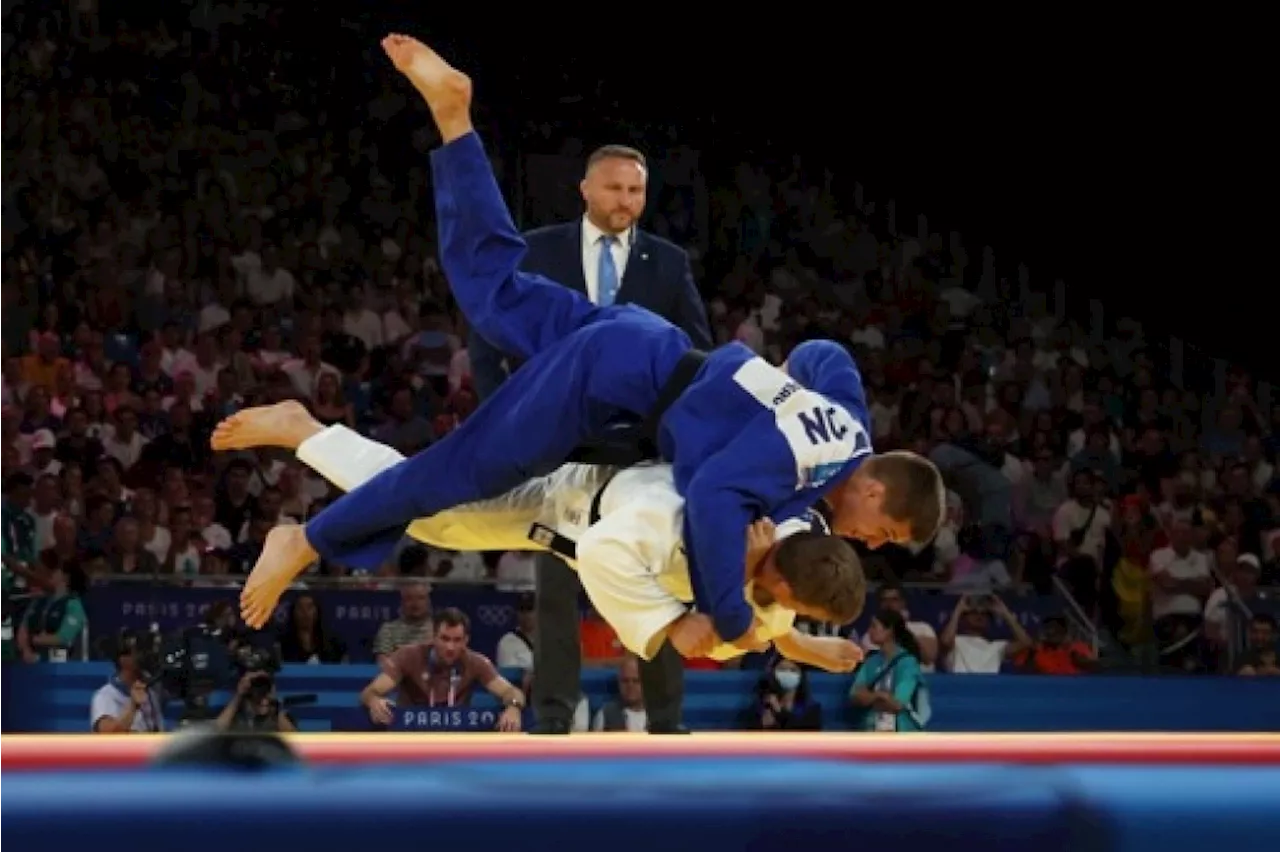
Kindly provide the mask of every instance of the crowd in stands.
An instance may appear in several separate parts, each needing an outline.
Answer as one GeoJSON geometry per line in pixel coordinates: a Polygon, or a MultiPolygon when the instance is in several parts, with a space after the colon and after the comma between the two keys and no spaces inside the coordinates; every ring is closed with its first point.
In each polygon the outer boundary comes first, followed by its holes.
{"type": "MultiPolygon", "coordinates": [[[[51,10],[27,4],[6,21],[4,65],[3,449],[6,616],[12,594],[31,598],[9,653],[28,660],[48,659],[85,615],[76,598],[105,577],[158,575],[221,586],[248,572],[273,524],[304,522],[333,497],[327,485],[278,451],[214,456],[207,442],[214,423],[244,406],[296,397],[326,423],[346,423],[408,454],[439,440],[475,409],[464,327],[434,256],[433,216],[424,157],[433,140],[395,81],[359,101],[289,48],[277,20],[250,6],[178,4],[185,20],[109,21],[91,4],[51,10]],[[59,637],[40,626],[56,608],[59,637]]],[[[690,248],[718,342],[738,340],[778,364],[799,341],[821,335],[844,341],[855,354],[868,392],[877,449],[908,448],[933,456],[955,485],[938,541],[918,552],[894,548],[863,556],[887,592],[875,636],[912,635],[923,671],[1091,671],[1098,661],[1053,618],[1030,636],[1000,601],[1010,595],[1070,593],[1082,619],[1122,649],[1152,649],[1167,669],[1275,674],[1275,620],[1253,604],[1280,582],[1280,406],[1265,407],[1249,374],[1232,371],[1224,397],[1170,383],[1163,352],[1130,320],[1105,339],[1086,333],[1043,288],[1005,276],[948,236],[903,234],[882,209],[815,179],[811,163],[743,163],[714,185],[698,171],[696,153],[683,149],[656,162],[649,228],[690,248]],[[891,597],[900,582],[931,581],[958,595],[954,616],[943,625],[914,622],[891,597]],[[992,639],[992,619],[1008,621],[1011,637],[992,639]]],[[[367,582],[403,577],[498,583],[514,591],[532,588],[532,561],[527,555],[428,552],[414,546],[367,582]]],[[[803,687],[785,666],[773,669],[753,725],[785,726],[805,719],[803,687]]],[[[527,168],[576,157],[582,143],[568,139],[527,168]]],[[[344,655],[332,646],[299,655],[337,661],[344,655]]],[[[321,565],[315,575],[345,576],[343,565],[321,565]]],[[[296,607],[285,637],[304,633],[296,607]]],[[[506,163],[519,158],[514,146],[498,147],[506,163]]]]}

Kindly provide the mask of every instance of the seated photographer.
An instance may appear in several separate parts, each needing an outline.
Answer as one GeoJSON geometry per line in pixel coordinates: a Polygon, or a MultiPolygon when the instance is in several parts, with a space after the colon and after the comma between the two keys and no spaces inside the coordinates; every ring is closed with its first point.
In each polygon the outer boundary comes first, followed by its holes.
{"type": "Polygon", "coordinates": [[[251,731],[296,732],[297,728],[292,719],[281,709],[279,700],[275,692],[273,674],[265,671],[249,671],[241,677],[231,700],[215,719],[217,729],[224,731],[251,731]]]}
{"type": "Polygon", "coordinates": [[[388,725],[393,721],[393,705],[385,696],[398,689],[398,702],[401,707],[449,708],[468,705],[474,688],[478,684],[500,700],[505,708],[498,721],[498,730],[517,733],[521,728],[521,713],[526,704],[523,692],[500,675],[489,658],[468,648],[470,621],[467,615],[454,608],[448,608],[436,614],[434,639],[429,642],[412,644],[400,648],[381,659],[381,673],[362,691],[360,699],[375,724],[388,725]]]}
{"type": "Polygon", "coordinates": [[[96,733],[112,734],[125,733],[156,733],[164,730],[163,699],[158,689],[148,686],[138,659],[138,636],[125,632],[116,640],[114,653],[115,671],[109,682],[98,689],[92,698],[90,710],[91,730],[96,733]]]}

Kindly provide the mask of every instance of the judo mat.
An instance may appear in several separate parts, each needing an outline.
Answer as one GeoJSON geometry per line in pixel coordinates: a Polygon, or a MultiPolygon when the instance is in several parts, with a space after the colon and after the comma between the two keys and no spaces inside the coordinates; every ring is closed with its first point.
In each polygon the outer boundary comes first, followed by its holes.
{"type": "Polygon", "coordinates": [[[297,735],[289,740],[302,758],[300,766],[259,771],[151,767],[146,764],[165,737],[11,736],[1,737],[3,833],[18,849],[92,847],[98,852],[144,846],[193,852],[295,848],[352,850],[368,845],[411,849],[494,850],[543,845],[563,849],[604,846],[615,852],[770,850],[816,841],[848,847],[882,840],[900,850],[1175,850],[1280,848],[1280,825],[1273,816],[1280,797],[1280,735],[994,735],[700,734],[668,737],[616,734],[535,737],[516,735],[376,734],[372,735],[297,735]]]}

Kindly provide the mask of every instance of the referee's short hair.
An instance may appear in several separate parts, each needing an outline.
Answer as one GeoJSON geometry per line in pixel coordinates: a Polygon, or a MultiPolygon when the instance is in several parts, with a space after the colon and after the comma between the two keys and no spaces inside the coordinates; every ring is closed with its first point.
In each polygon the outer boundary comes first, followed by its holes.
{"type": "Polygon", "coordinates": [[[588,158],[587,167],[588,171],[599,162],[606,159],[621,159],[633,161],[647,171],[647,159],[641,151],[633,147],[619,144],[608,144],[595,149],[588,158]]]}

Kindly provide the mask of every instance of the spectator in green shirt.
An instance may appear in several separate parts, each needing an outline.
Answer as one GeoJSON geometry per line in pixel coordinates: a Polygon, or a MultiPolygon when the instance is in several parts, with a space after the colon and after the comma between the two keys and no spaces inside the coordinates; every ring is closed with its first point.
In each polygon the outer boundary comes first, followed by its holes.
{"type": "Polygon", "coordinates": [[[9,476],[4,485],[4,496],[0,500],[0,556],[7,556],[29,566],[36,563],[36,517],[31,512],[31,490],[35,482],[28,473],[18,472],[9,476]]]}
{"type": "Polygon", "coordinates": [[[3,621],[0,625],[0,659],[4,662],[15,662],[19,657],[16,643],[13,619],[16,608],[16,603],[13,599],[15,589],[14,585],[15,575],[9,568],[6,558],[2,570],[3,592],[3,621]]]}
{"type": "Polygon", "coordinates": [[[67,573],[60,567],[53,567],[47,577],[52,591],[48,594],[33,599],[27,608],[18,631],[17,640],[23,660],[28,663],[43,662],[64,662],[79,655],[75,646],[87,622],[85,611],[78,595],[69,591],[67,573]]]}

